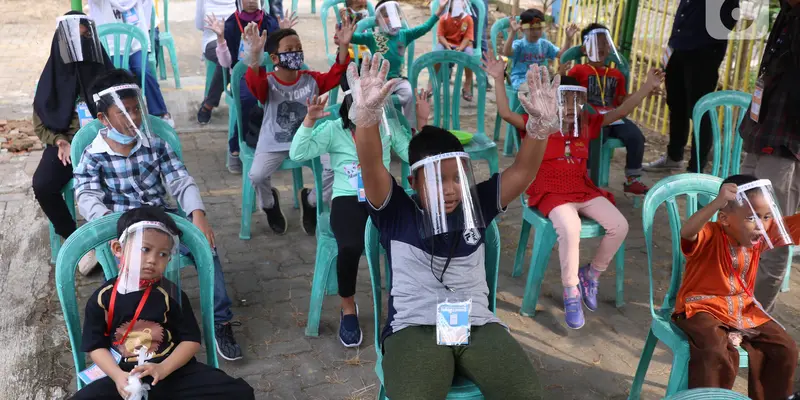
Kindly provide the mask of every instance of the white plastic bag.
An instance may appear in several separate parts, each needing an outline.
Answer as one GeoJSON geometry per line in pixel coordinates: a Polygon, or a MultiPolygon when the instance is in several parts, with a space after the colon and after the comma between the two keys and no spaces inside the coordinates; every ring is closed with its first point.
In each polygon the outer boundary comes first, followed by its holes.
{"type": "MultiPolygon", "coordinates": [[[[148,400],[148,392],[150,389],[150,384],[143,384],[138,373],[128,375],[128,384],[124,389],[129,393],[129,397],[125,400],[148,400]]],[[[147,353],[147,346],[141,346],[137,351],[138,356],[137,361],[138,366],[142,366],[148,360],[152,357],[152,353],[147,353]]]]}

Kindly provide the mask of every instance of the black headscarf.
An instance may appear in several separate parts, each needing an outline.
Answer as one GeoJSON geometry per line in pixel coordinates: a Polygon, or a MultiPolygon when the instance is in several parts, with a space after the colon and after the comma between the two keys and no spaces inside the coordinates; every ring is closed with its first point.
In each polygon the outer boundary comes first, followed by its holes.
{"type": "MultiPolygon", "coordinates": [[[[49,58],[41,74],[34,99],[33,106],[36,113],[47,128],[56,132],[66,131],[69,127],[75,111],[75,101],[80,96],[86,103],[92,115],[96,118],[96,110],[89,91],[90,85],[95,78],[108,70],[115,69],[104,48],[102,51],[106,64],[91,62],[82,62],[66,64],[61,59],[57,34],[54,34],[49,58]]],[[[76,11],[70,11],[65,15],[86,15],[76,11]]]]}

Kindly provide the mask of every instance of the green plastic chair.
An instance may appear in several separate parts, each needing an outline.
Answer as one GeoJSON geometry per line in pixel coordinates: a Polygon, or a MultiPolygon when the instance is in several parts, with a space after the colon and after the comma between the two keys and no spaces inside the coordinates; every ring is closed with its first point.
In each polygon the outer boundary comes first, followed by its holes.
{"type": "MultiPolygon", "coordinates": [[[[365,251],[369,267],[373,299],[374,319],[374,336],[376,353],[375,372],[381,384],[377,400],[387,400],[384,384],[384,377],[382,367],[383,352],[381,348],[381,335],[382,313],[381,273],[379,257],[381,246],[379,242],[379,233],[372,221],[368,220],[365,235],[365,251]]],[[[487,285],[489,290],[489,309],[496,313],[496,295],[500,256],[500,236],[496,221],[492,222],[485,232],[485,263],[487,285]]],[[[463,376],[455,376],[449,393],[446,398],[451,400],[460,399],[480,400],[484,398],[477,386],[463,376]]],[[[391,273],[388,262],[385,263],[386,283],[386,292],[391,293],[391,273]]]]}
{"type": "MultiPolygon", "coordinates": [[[[474,35],[475,39],[474,44],[474,57],[480,62],[482,55],[481,53],[483,36],[486,28],[485,23],[485,12],[484,8],[485,4],[482,0],[469,0],[471,4],[478,12],[477,19],[477,23],[474,23],[474,35]]],[[[436,34],[438,27],[438,21],[432,30],[433,34],[433,45],[432,49],[435,50],[438,42],[438,35],[436,34]]],[[[433,0],[430,5],[431,15],[433,15],[438,9],[440,5],[440,0],[433,0]]]]}
{"type": "MultiPolygon", "coordinates": [[[[605,129],[601,130],[601,137],[591,142],[590,147],[590,159],[592,162],[590,174],[592,181],[596,183],[599,187],[607,187],[610,173],[610,165],[615,149],[620,148],[624,148],[624,144],[619,139],[613,138],[604,138],[603,134],[605,129]]],[[[562,54],[560,60],[561,64],[573,61],[576,63],[582,63],[582,60],[585,56],[582,51],[580,46],[574,46],[562,54]]],[[[607,57],[606,62],[607,66],[613,64],[623,75],[628,83],[630,69],[627,60],[617,58],[612,54],[607,57]]]]}
{"type": "MultiPolygon", "coordinates": [[[[56,265],[56,287],[71,346],[76,375],[86,367],[84,354],[81,350],[81,325],[75,287],[75,270],[80,259],[92,249],[103,246],[109,241],[116,238],[116,225],[121,213],[115,213],[103,217],[82,226],[66,241],[58,257],[56,265]]],[[[184,218],[172,216],[182,233],[181,242],[189,247],[197,262],[201,309],[201,322],[206,348],[207,365],[219,367],[215,348],[213,310],[213,260],[208,242],[201,231],[184,218]]],[[[81,379],[77,378],[78,390],[84,386],[81,379]]],[[[166,275],[177,272],[168,268],[166,275]]]]}
{"type": "MultiPolygon", "coordinates": [[[[328,14],[332,11],[335,16],[337,24],[341,22],[340,10],[345,7],[345,0],[326,0],[322,3],[320,18],[321,18],[325,48],[325,53],[327,57],[328,63],[331,67],[335,63],[338,56],[338,48],[333,47],[333,52],[331,52],[333,32],[335,34],[335,29],[329,35],[328,26],[328,14]]],[[[329,106],[337,103],[339,87],[337,86],[329,92],[329,106]]],[[[367,1],[367,10],[370,16],[374,16],[375,13],[373,4],[367,1]]]]}
{"type": "MultiPolygon", "coordinates": [[[[315,14],[316,12],[316,0],[311,0],[311,14],[315,14]]],[[[292,11],[295,13],[297,13],[298,0],[292,0],[292,11]]]]}
{"type": "MultiPolygon", "coordinates": [[[[490,33],[490,38],[494,55],[498,55],[497,40],[498,35],[502,34],[505,41],[509,39],[509,21],[508,16],[497,20],[492,26],[490,33]]],[[[519,139],[516,133],[516,129],[510,124],[507,124],[506,135],[503,152],[504,156],[509,156],[513,155],[514,151],[519,148],[519,139]]],[[[512,111],[517,112],[521,112],[521,105],[518,99],[518,91],[511,85],[506,82],[505,87],[509,102],[509,106],[512,111]]],[[[500,137],[500,131],[501,127],[504,122],[500,116],[498,111],[496,114],[496,120],[494,128],[494,141],[498,141],[500,137]]],[[[519,21],[519,17],[515,18],[519,21]]],[[[510,67],[510,61],[508,67],[510,67]]]]}
{"type": "MultiPolygon", "coordinates": [[[[242,199],[241,220],[239,238],[248,241],[251,237],[251,227],[252,213],[256,210],[255,191],[247,173],[251,168],[255,153],[255,149],[249,146],[244,140],[244,135],[239,134],[238,138],[240,149],[239,157],[243,164],[242,183],[242,199]]],[[[239,111],[240,107],[240,81],[249,67],[244,63],[239,61],[233,69],[231,76],[230,92],[228,98],[230,118],[234,119],[239,132],[243,132],[243,117],[239,111]]],[[[292,161],[288,157],[281,165],[280,170],[291,170],[293,175],[294,191],[293,195],[295,208],[299,207],[296,194],[303,186],[302,166],[311,167],[310,163],[300,163],[292,161]]],[[[262,64],[269,71],[273,69],[272,62],[266,53],[262,64]]],[[[229,139],[233,134],[232,127],[229,131],[229,139]]],[[[307,70],[307,65],[303,64],[302,69],[307,70]]]]}
{"type": "Polygon", "coordinates": [[[696,150],[697,167],[699,171],[699,136],[706,133],[701,131],[701,125],[699,122],[708,113],[711,123],[711,132],[713,136],[713,162],[712,169],[710,174],[724,179],[731,175],[739,174],[741,161],[742,145],[742,139],[739,133],[739,129],[751,102],[751,94],[738,91],[727,90],[710,93],[702,97],[696,104],[693,110],[692,121],[699,121],[693,125],[693,134],[696,150]],[[719,123],[719,115],[718,110],[721,106],[723,110],[722,133],[719,123]],[[733,115],[735,109],[738,114],[737,122],[733,123],[733,115]]]}
{"type": "MultiPolygon", "coordinates": [[[[674,310],[676,296],[681,284],[685,260],[680,245],[681,213],[676,199],[680,196],[686,196],[685,209],[687,218],[698,210],[698,197],[715,198],[723,179],[705,174],[679,174],[662,179],[648,191],[643,204],[642,220],[648,258],[648,265],[650,292],[649,299],[652,322],[632,384],[628,400],[639,400],[644,379],[658,341],[662,341],[673,353],[672,368],[666,390],[666,397],[688,388],[688,363],[690,355],[689,344],[685,335],[673,322],[671,317],[674,310]],[[656,211],[662,204],[666,205],[672,241],[672,268],[670,284],[661,306],[657,310],[654,300],[653,269],[653,234],[656,211]]],[[[740,368],[746,368],[748,364],[747,352],[738,347],[740,358],[740,368]]],[[[659,225],[661,232],[666,228],[659,225]]]]}
{"type": "MultiPolygon", "coordinates": [[[[536,209],[527,206],[524,194],[519,197],[522,203],[523,217],[512,276],[516,277],[521,276],[531,227],[532,225],[535,231],[531,260],[523,299],[520,313],[525,316],[535,316],[538,300],[545,271],[548,265],[551,254],[557,243],[557,234],[550,219],[544,216],[536,209]]],[[[618,309],[624,305],[624,265],[625,243],[623,242],[615,255],[616,281],[616,297],[615,304],[618,309]]],[[[581,239],[600,237],[605,236],[605,230],[600,224],[589,218],[581,216],[581,239]]]]}
{"type": "Polygon", "coordinates": [[[717,388],[697,388],[699,389],[686,390],[666,398],[663,400],[748,400],[751,398],[730,390],[717,388]]]}
{"type": "Polygon", "coordinates": [[[97,26],[99,38],[106,51],[109,55],[115,67],[129,70],[129,59],[131,52],[132,43],[135,39],[139,43],[142,49],[141,66],[141,86],[142,97],[145,97],[146,93],[145,77],[148,63],[147,51],[149,40],[147,34],[139,28],[135,26],[123,23],[110,23],[97,26]],[[124,54],[119,54],[120,44],[123,44],[125,49],[124,54]],[[115,50],[114,54],[109,50],[112,45],[115,50]]]}
{"type": "MultiPolygon", "coordinates": [[[[159,0],[163,2],[163,29],[160,29],[159,36],[159,45],[161,48],[158,54],[158,63],[160,80],[167,80],[166,66],[164,58],[164,47],[168,51],[173,73],[176,88],[181,90],[180,75],[178,61],[174,38],[171,33],[169,27],[169,0],[159,0]]],[[[155,33],[155,28],[151,30],[155,33]]],[[[153,45],[155,46],[155,41],[153,41],[153,45]]],[[[152,52],[156,52],[154,48],[152,52]]],[[[155,9],[153,14],[155,16],[155,9]]]]}
{"type": "Polygon", "coordinates": [[[477,129],[471,142],[465,146],[465,150],[469,153],[472,160],[486,160],[489,164],[491,174],[497,173],[499,169],[497,146],[484,132],[484,128],[486,97],[486,75],[475,58],[461,52],[448,50],[428,53],[423,55],[415,61],[411,68],[409,75],[410,84],[416,94],[419,75],[423,70],[427,70],[433,86],[433,112],[434,120],[433,125],[449,130],[460,130],[460,109],[462,80],[464,68],[470,68],[475,75],[475,82],[478,88],[477,111],[477,129]],[[449,73],[451,66],[456,66],[455,81],[451,88],[449,73]],[[435,64],[443,64],[437,73],[434,68],[435,64]]]}

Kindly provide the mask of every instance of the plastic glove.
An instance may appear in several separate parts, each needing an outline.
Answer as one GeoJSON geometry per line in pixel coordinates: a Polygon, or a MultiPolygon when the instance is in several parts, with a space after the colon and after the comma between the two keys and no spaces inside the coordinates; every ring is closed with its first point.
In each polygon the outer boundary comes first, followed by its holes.
{"type": "Polygon", "coordinates": [[[380,122],[382,115],[382,109],[399,79],[392,79],[387,82],[386,78],[390,65],[379,52],[371,60],[368,54],[363,56],[361,67],[361,75],[358,74],[356,64],[352,63],[348,66],[347,77],[354,103],[350,106],[349,118],[357,126],[368,127],[376,125],[380,122]]]}
{"type": "Polygon", "coordinates": [[[528,121],[526,125],[526,131],[528,136],[540,140],[545,140],[552,134],[560,130],[558,114],[558,105],[557,96],[560,83],[560,76],[557,75],[551,82],[547,68],[541,68],[535,64],[529,68],[527,75],[527,85],[529,89],[527,93],[520,92],[518,96],[522,106],[529,115],[528,121]]]}

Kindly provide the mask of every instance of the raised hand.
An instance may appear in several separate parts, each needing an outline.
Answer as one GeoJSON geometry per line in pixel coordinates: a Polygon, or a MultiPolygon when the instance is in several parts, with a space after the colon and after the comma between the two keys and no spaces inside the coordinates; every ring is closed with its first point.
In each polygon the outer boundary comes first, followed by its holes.
{"type": "MultiPolygon", "coordinates": [[[[421,120],[427,122],[430,116],[431,112],[431,105],[429,100],[433,94],[429,91],[424,89],[419,89],[416,95],[416,110],[417,120],[420,121],[421,120]]],[[[422,128],[418,123],[417,128],[418,129],[422,128]]]]}
{"type": "MultiPolygon", "coordinates": [[[[519,24],[516,19],[515,17],[509,17],[509,28],[511,33],[515,33],[519,32],[520,28],[519,24]]],[[[513,39],[508,39],[511,40],[513,39]]]]}
{"type": "Polygon", "coordinates": [[[348,47],[351,41],[356,28],[356,23],[350,18],[349,13],[345,13],[341,23],[337,25],[336,30],[335,36],[338,40],[338,45],[341,47],[348,47]]]}
{"type": "Polygon", "coordinates": [[[558,116],[558,102],[557,98],[560,81],[560,77],[558,74],[551,83],[549,73],[546,67],[540,67],[536,64],[532,64],[527,73],[527,84],[529,88],[528,93],[518,93],[519,99],[524,109],[529,115],[528,121],[526,125],[526,130],[529,136],[541,140],[546,140],[550,134],[557,132],[560,128],[558,116]]]}
{"type": "Polygon", "coordinates": [[[506,64],[502,59],[498,59],[490,47],[484,54],[482,61],[481,69],[485,71],[488,75],[495,79],[503,80],[505,76],[506,64]]]}
{"type": "Polygon", "coordinates": [[[355,63],[348,65],[347,76],[353,95],[354,102],[350,111],[350,119],[358,126],[367,127],[377,125],[381,118],[382,114],[381,110],[399,79],[392,79],[387,82],[386,78],[391,64],[379,53],[370,59],[370,55],[364,55],[361,65],[361,74],[358,74],[355,63]]]}
{"type": "Polygon", "coordinates": [[[205,20],[205,28],[210,30],[216,34],[218,39],[223,38],[224,34],[224,21],[216,18],[216,17],[213,13],[209,15],[206,15],[205,20]]]}
{"type": "Polygon", "coordinates": [[[322,118],[329,116],[330,112],[325,112],[326,105],[328,98],[328,94],[325,94],[321,96],[314,96],[306,101],[307,109],[306,120],[311,123],[313,127],[313,123],[322,118]]]}
{"type": "Polygon", "coordinates": [[[250,22],[245,28],[243,38],[245,45],[245,50],[249,56],[248,64],[251,68],[256,69],[260,67],[263,56],[265,42],[266,44],[267,35],[266,30],[259,32],[259,26],[254,22],[250,22]]]}
{"type": "Polygon", "coordinates": [[[646,87],[650,89],[651,91],[655,90],[660,87],[662,82],[664,81],[665,75],[663,71],[657,68],[652,68],[648,73],[647,78],[645,83],[646,87]]]}
{"type": "Polygon", "coordinates": [[[576,24],[572,23],[573,24],[568,25],[566,29],[566,35],[571,38],[580,31],[576,24]]]}
{"type": "Polygon", "coordinates": [[[294,27],[298,22],[298,17],[294,12],[290,11],[284,11],[285,18],[279,19],[279,29],[290,29],[294,27]]]}

